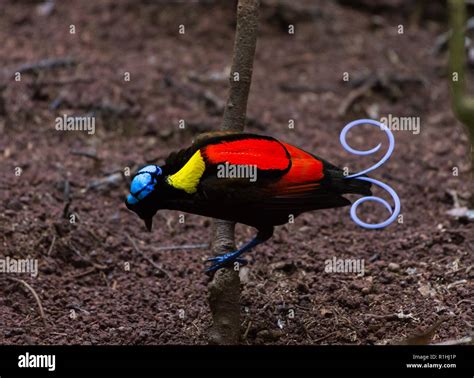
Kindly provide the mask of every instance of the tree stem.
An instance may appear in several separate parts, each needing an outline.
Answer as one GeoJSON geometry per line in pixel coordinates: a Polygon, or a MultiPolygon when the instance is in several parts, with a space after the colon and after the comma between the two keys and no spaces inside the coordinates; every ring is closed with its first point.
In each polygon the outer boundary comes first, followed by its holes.
{"type": "MultiPolygon", "coordinates": [[[[239,0],[237,10],[237,22],[230,79],[230,88],[223,119],[222,130],[229,131],[242,132],[245,126],[248,95],[250,89],[257,37],[260,0],[239,0]]],[[[209,301],[213,322],[209,334],[209,342],[213,344],[238,344],[240,336],[240,280],[238,272],[231,267],[218,270],[209,286],[209,301]]],[[[235,249],[234,233],[235,223],[219,220],[214,220],[214,240],[212,250],[214,254],[222,254],[235,249]]]]}
{"type": "Polygon", "coordinates": [[[466,93],[465,74],[465,48],[464,44],[465,38],[466,16],[466,6],[464,0],[449,0],[450,21],[452,32],[450,43],[450,61],[452,102],[454,112],[459,120],[464,124],[470,141],[470,148],[469,152],[471,163],[470,177],[469,178],[471,195],[470,200],[470,207],[474,209],[474,152],[473,148],[474,144],[474,98],[466,93]]]}

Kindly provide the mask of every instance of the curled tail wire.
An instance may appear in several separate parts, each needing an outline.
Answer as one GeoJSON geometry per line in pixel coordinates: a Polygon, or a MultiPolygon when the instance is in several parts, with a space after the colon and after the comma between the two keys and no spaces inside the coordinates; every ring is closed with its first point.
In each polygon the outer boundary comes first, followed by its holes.
{"type": "Polygon", "coordinates": [[[350,214],[353,221],[360,226],[369,229],[377,229],[386,227],[394,221],[400,213],[401,207],[401,202],[396,192],[389,186],[377,180],[364,176],[366,174],[376,169],[386,162],[390,157],[394,150],[395,144],[394,136],[387,126],[377,121],[369,119],[360,119],[347,124],[343,129],[340,135],[340,141],[345,150],[353,154],[361,156],[369,155],[379,151],[381,147],[380,143],[374,148],[367,150],[358,150],[349,146],[346,140],[347,134],[353,127],[364,124],[369,124],[377,127],[386,133],[389,141],[389,146],[386,153],[377,163],[366,169],[360,172],[346,176],[345,179],[353,179],[365,181],[381,187],[389,193],[393,200],[394,204],[394,210],[386,200],[375,196],[364,197],[357,200],[351,207],[350,214]],[[358,206],[367,201],[373,201],[383,204],[389,210],[391,214],[389,218],[382,222],[374,224],[367,223],[361,220],[357,215],[357,210],[358,206]]]}

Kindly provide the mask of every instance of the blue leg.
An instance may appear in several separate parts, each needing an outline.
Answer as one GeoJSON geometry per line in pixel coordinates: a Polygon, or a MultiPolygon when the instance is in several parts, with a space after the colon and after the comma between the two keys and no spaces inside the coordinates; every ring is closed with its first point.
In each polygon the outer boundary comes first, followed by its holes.
{"type": "Polygon", "coordinates": [[[208,259],[207,261],[215,263],[212,266],[206,269],[206,272],[212,272],[222,268],[230,265],[235,262],[237,262],[243,265],[247,263],[245,259],[239,258],[239,256],[248,251],[267,240],[272,236],[273,232],[273,227],[259,230],[259,231],[256,237],[239,249],[231,252],[208,259]]]}

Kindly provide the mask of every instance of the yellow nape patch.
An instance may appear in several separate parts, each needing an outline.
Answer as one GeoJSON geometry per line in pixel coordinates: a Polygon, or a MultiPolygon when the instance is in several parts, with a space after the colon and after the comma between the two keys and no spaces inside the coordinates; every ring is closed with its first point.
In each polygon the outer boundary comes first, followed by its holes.
{"type": "Polygon", "coordinates": [[[168,176],[167,181],[170,185],[177,189],[183,190],[190,194],[196,192],[199,181],[204,172],[205,168],[205,163],[203,159],[199,150],[198,150],[180,170],[176,173],[172,175],[168,176]]]}

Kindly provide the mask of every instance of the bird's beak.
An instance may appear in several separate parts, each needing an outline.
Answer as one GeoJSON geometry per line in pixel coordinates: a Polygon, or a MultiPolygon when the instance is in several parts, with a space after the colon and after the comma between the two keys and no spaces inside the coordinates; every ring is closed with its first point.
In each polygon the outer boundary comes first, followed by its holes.
{"type": "Polygon", "coordinates": [[[152,228],[152,224],[153,218],[147,218],[143,220],[145,221],[144,222],[146,227],[149,232],[151,232],[152,228]]]}

